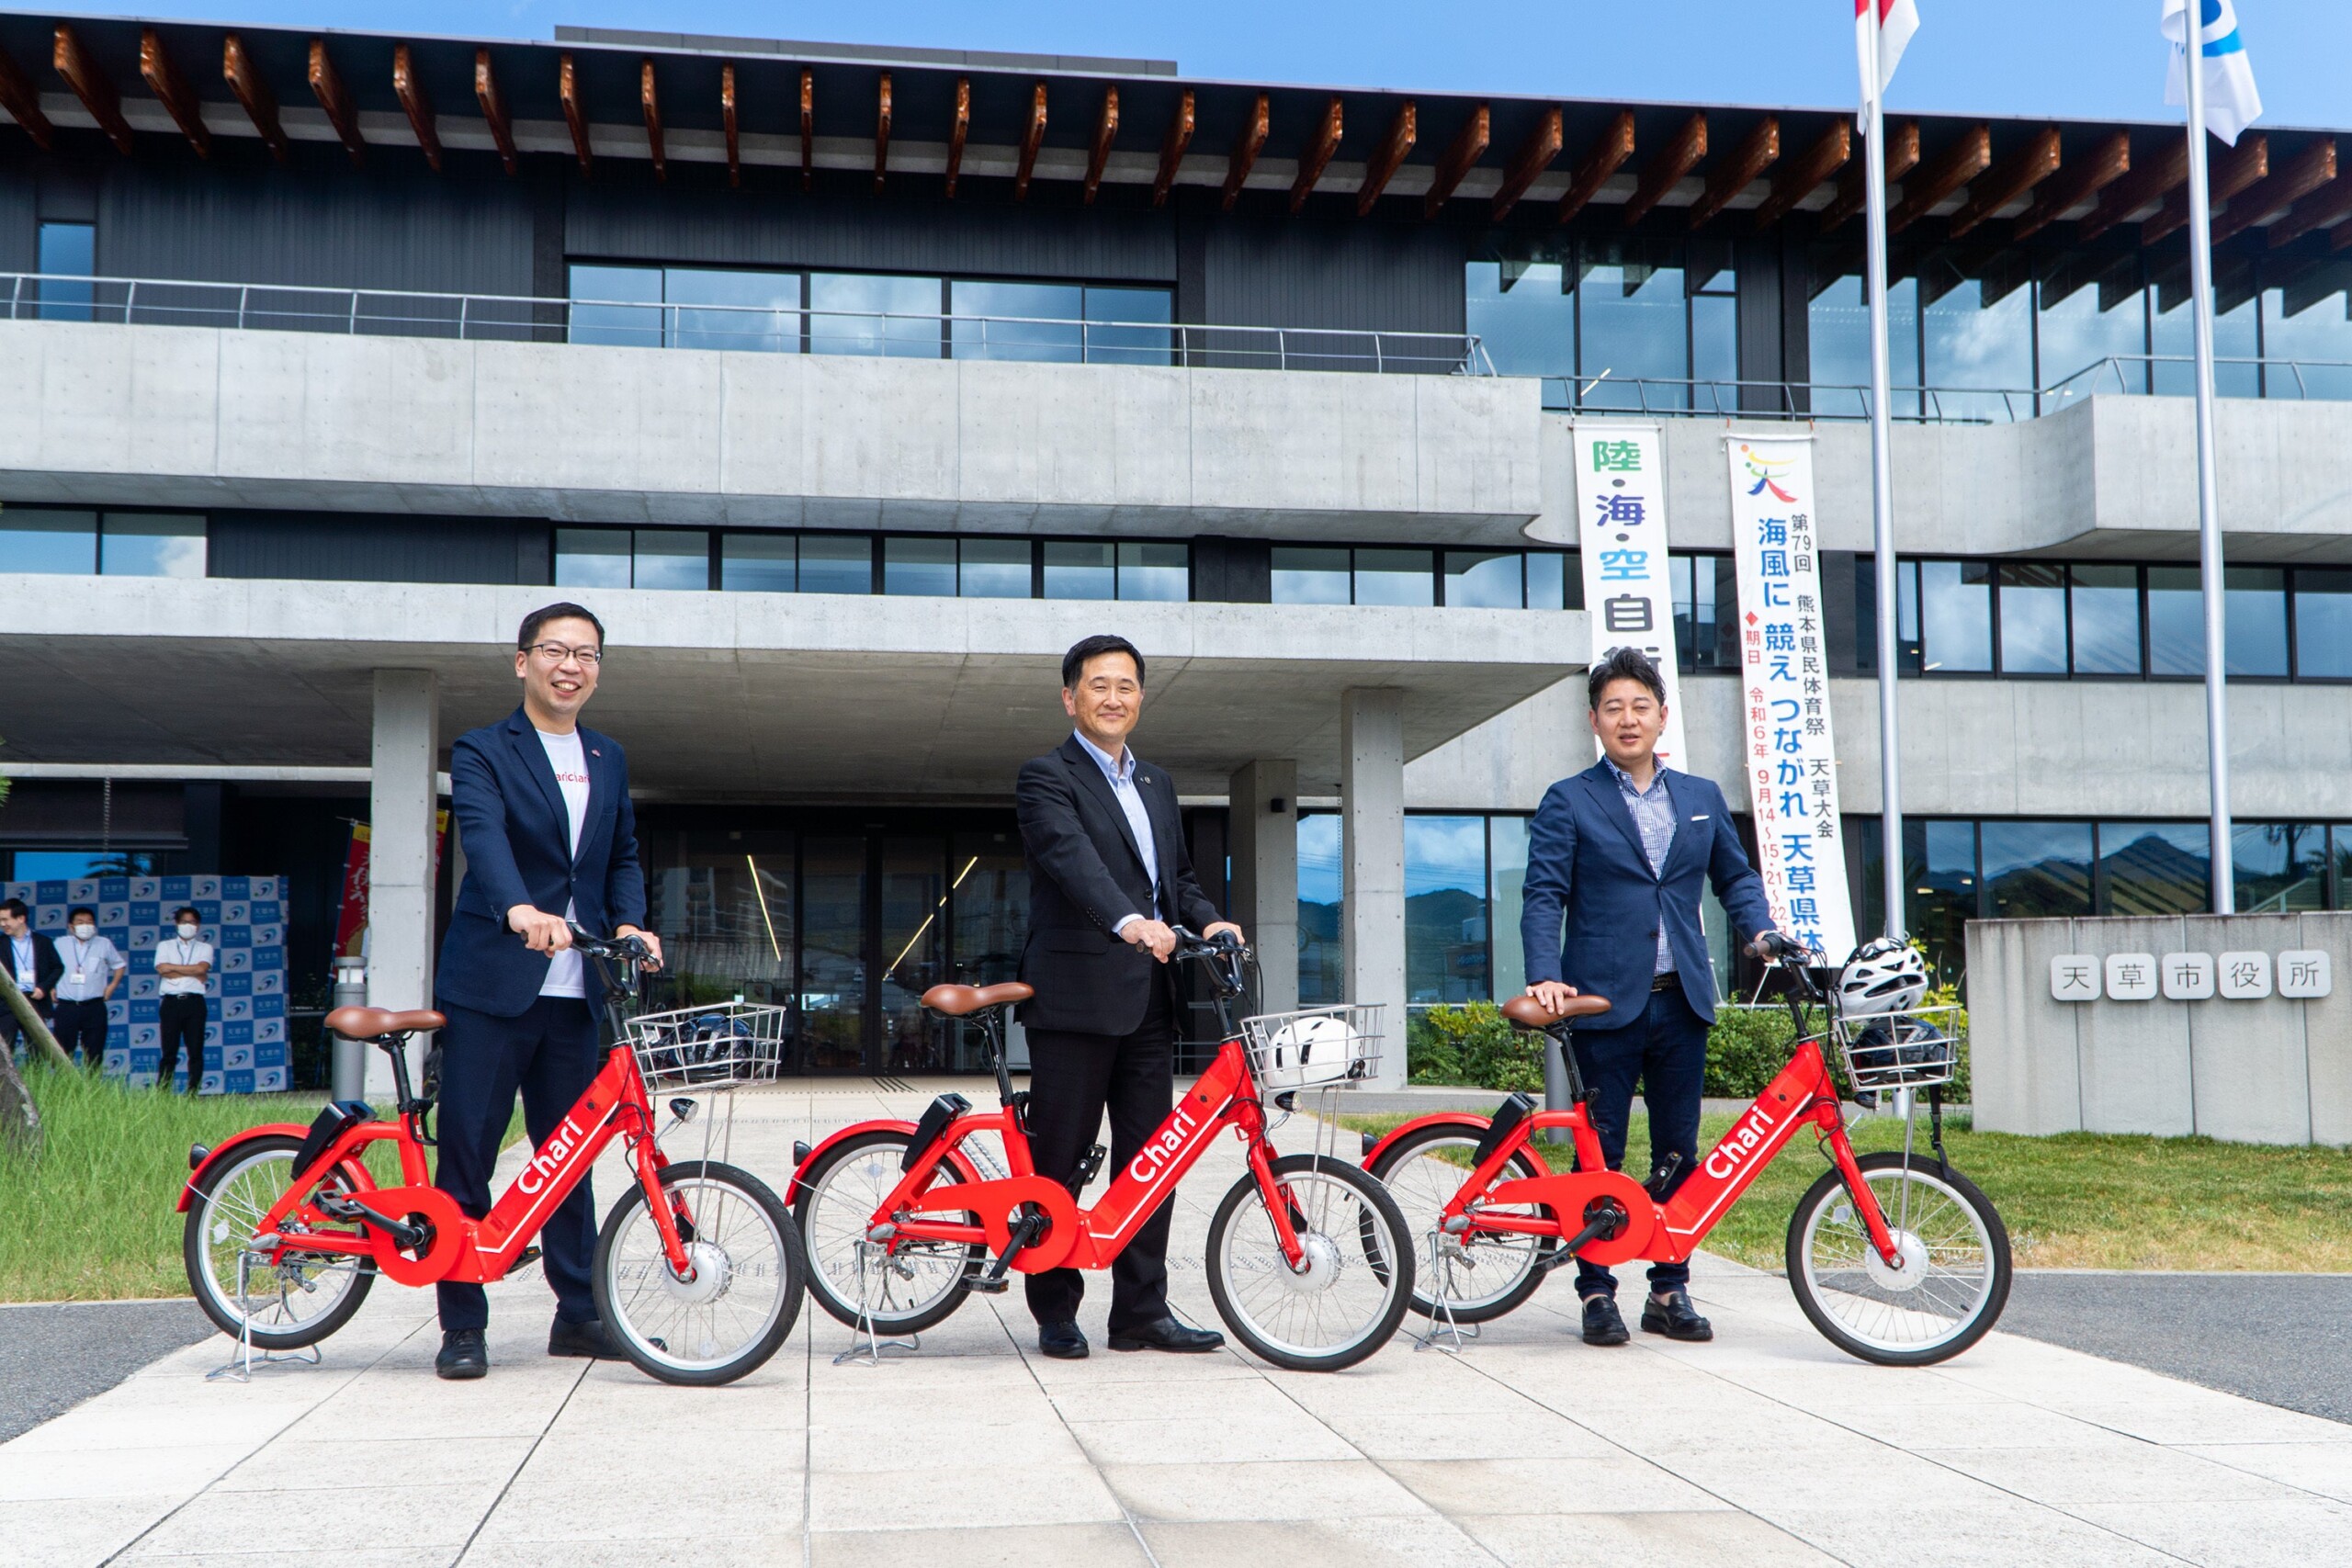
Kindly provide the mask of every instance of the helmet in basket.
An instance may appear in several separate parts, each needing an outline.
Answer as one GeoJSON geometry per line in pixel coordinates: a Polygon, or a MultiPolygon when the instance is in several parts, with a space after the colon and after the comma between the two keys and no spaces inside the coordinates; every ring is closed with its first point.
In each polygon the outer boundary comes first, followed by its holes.
{"type": "Polygon", "coordinates": [[[1258,1075],[1263,1086],[1288,1089],[1339,1082],[1349,1075],[1353,1032],[1343,1018],[1327,1014],[1293,1018],[1270,1034],[1258,1075]]]}
{"type": "Polygon", "coordinates": [[[1837,985],[1842,1013],[1850,1018],[1911,1011],[1918,1007],[1928,989],[1928,976],[1923,956],[1915,949],[1894,938],[1879,938],[1857,949],[1841,969],[1837,985]]]}

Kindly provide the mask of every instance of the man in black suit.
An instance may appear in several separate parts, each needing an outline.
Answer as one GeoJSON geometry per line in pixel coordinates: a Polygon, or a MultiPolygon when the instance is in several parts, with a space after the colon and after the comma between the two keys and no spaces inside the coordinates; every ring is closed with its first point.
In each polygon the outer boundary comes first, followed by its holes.
{"type": "MultiPolygon", "coordinates": [[[[51,1015],[53,991],[63,973],[63,964],[51,938],[31,930],[28,907],[21,900],[10,897],[0,904],[0,960],[45,1024],[51,1015]]],[[[22,1028],[14,1011],[0,1007],[0,1051],[17,1050],[22,1028]]]]}
{"type": "MultiPolygon", "coordinates": [[[[1144,658],[1125,638],[1100,635],[1081,640],[1064,656],[1062,699],[1076,730],[1059,748],[1022,766],[1015,795],[1029,871],[1031,927],[1019,974],[1037,993],[1021,1009],[1031,1060],[1029,1135],[1038,1173],[1065,1181],[1074,1177],[1109,1110],[1114,1171],[1134,1158],[1170,1110],[1176,1007],[1171,921],[1206,934],[1240,928],[1219,919],[1191,868],[1174,785],[1164,771],[1139,763],[1125,743],[1143,705],[1144,658]]],[[[1114,1262],[1108,1343],[1115,1350],[1208,1351],[1222,1345],[1222,1336],[1180,1324],[1168,1312],[1165,1261],[1171,1211],[1164,1205],[1139,1230],[1114,1262]]],[[[1026,1292],[1045,1355],[1083,1359],[1089,1346],[1075,1319],[1084,1287],[1080,1270],[1061,1269],[1027,1276],[1026,1292]]]]}

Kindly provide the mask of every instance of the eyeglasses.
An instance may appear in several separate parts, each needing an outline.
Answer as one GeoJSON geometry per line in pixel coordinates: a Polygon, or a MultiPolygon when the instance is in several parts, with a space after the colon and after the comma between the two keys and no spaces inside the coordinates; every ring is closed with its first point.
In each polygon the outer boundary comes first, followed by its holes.
{"type": "Polygon", "coordinates": [[[568,660],[575,660],[585,666],[594,667],[601,662],[601,652],[595,649],[583,647],[575,648],[558,642],[545,642],[530,645],[529,650],[551,663],[561,663],[568,660]]]}

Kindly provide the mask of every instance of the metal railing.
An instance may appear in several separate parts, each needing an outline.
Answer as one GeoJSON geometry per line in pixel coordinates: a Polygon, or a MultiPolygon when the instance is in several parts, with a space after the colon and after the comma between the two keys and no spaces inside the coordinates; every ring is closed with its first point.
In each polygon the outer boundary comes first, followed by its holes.
{"type": "Polygon", "coordinates": [[[783,305],[695,304],[0,273],[8,318],[480,341],[566,343],[755,352],[1198,367],[1492,376],[1495,369],[1476,334],[821,310],[783,305]]]}

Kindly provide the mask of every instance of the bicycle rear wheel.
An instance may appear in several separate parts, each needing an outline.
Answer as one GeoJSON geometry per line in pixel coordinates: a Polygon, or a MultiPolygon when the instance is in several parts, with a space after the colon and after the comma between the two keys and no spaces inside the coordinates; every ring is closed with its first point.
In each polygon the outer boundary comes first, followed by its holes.
{"type": "Polygon", "coordinates": [[[1804,1195],[1792,1214],[1786,1243],[1787,1274],[1800,1306],[1823,1335],[1852,1356],[1882,1365],[1927,1365],[1959,1355],[1988,1333],[2005,1306],[2011,1281],[2010,1247],[2001,1218],[1986,1196],[1967,1178],[1894,1150],[1863,1155],[1856,1161],[1905,1260],[1902,1270],[1889,1269],[1871,1245],[1840,1172],[1830,1169],[1804,1195]]]}
{"type": "Polygon", "coordinates": [[[1290,1223],[1306,1250],[1303,1267],[1294,1269],[1283,1252],[1254,1175],[1246,1174],[1227,1192],[1211,1222],[1207,1244],[1208,1286],[1220,1316],[1239,1341],[1256,1355],[1278,1366],[1295,1371],[1336,1371],[1353,1365],[1374,1353],[1394,1335],[1414,1293],[1414,1258],[1405,1220],[1386,1189],[1362,1168],[1332,1157],[1298,1154],[1274,1159],[1272,1169],[1289,1209],[1290,1223]]]}
{"type": "MultiPolygon", "coordinates": [[[[264,1217],[284,1195],[295,1177],[294,1163],[303,1140],[290,1135],[270,1135],[243,1144],[205,1174],[191,1198],[183,1237],[184,1266],[198,1305],[214,1324],[232,1337],[248,1330],[254,1347],[273,1351],[315,1345],[343,1326],[358,1309],[377,1277],[373,1261],[345,1254],[280,1252],[277,1263],[259,1254],[246,1261],[240,1291],[240,1259],[264,1217]]],[[[332,1172],[319,1181],[321,1187],[342,1185],[332,1172]]]]}
{"type": "Polygon", "coordinates": [[[879,1336],[917,1334],[951,1315],[967,1297],[969,1278],[987,1259],[984,1247],[920,1239],[900,1241],[888,1252],[864,1242],[872,1215],[902,1178],[902,1159],[910,1139],[903,1131],[879,1130],[842,1140],[801,1181],[795,1210],[809,1263],[809,1292],[828,1314],[854,1328],[865,1319],[879,1336]]]}
{"type": "MultiPolygon", "coordinates": [[[[1419,1280],[1411,1297],[1411,1310],[1423,1316],[1433,1315],[1442,1296],[1453,1319],[1463,1324],[1481,1324],[1507,1314],[1532,1297],[1545,1278],[1538,1262],[1560,1244],[1555,1239],[1474,1229],[1460,1237],[1439,1237],[1437,1268],[1419,1280]]],[[[1385,1186],[1404,1215],[1417,1261],[1426,1265],[1430,1237],[1444,1210],[1475,1168],[1474,1152],[1484,1129],[1474,1126],[1437,1124],[1402,1137],[1384,1152],[1372,1174],[1385,1186]]],[[[1522,1148],[1510,1161],[1503,1179],[1532,1179],[1542,1173],[1533,1158],[1522,1148]]],[[[1541,1219],[1542,1212],[1531,1205],[1487,1207],[1483,1212],[1541,1219]]]]}
{"type": "Polygon", "coordinates": [[[789,1335],[797,1318],[806,1280],[798,1235],[780,1200],[750,1173],[718,1162],[686,1161],[672,1164],[661,1173],[664,1193],[687,1214],[681,1238],[694,1267],[689,1279],[673,1272],[641,1184],[634,1184],[612,1209],[600,1234],[593,1270],[593,1286],[600,1317],[630,1360],[653,1378],[672,1383],[707,1386],[733,1382],[762,1366],[789,1335]]]}

